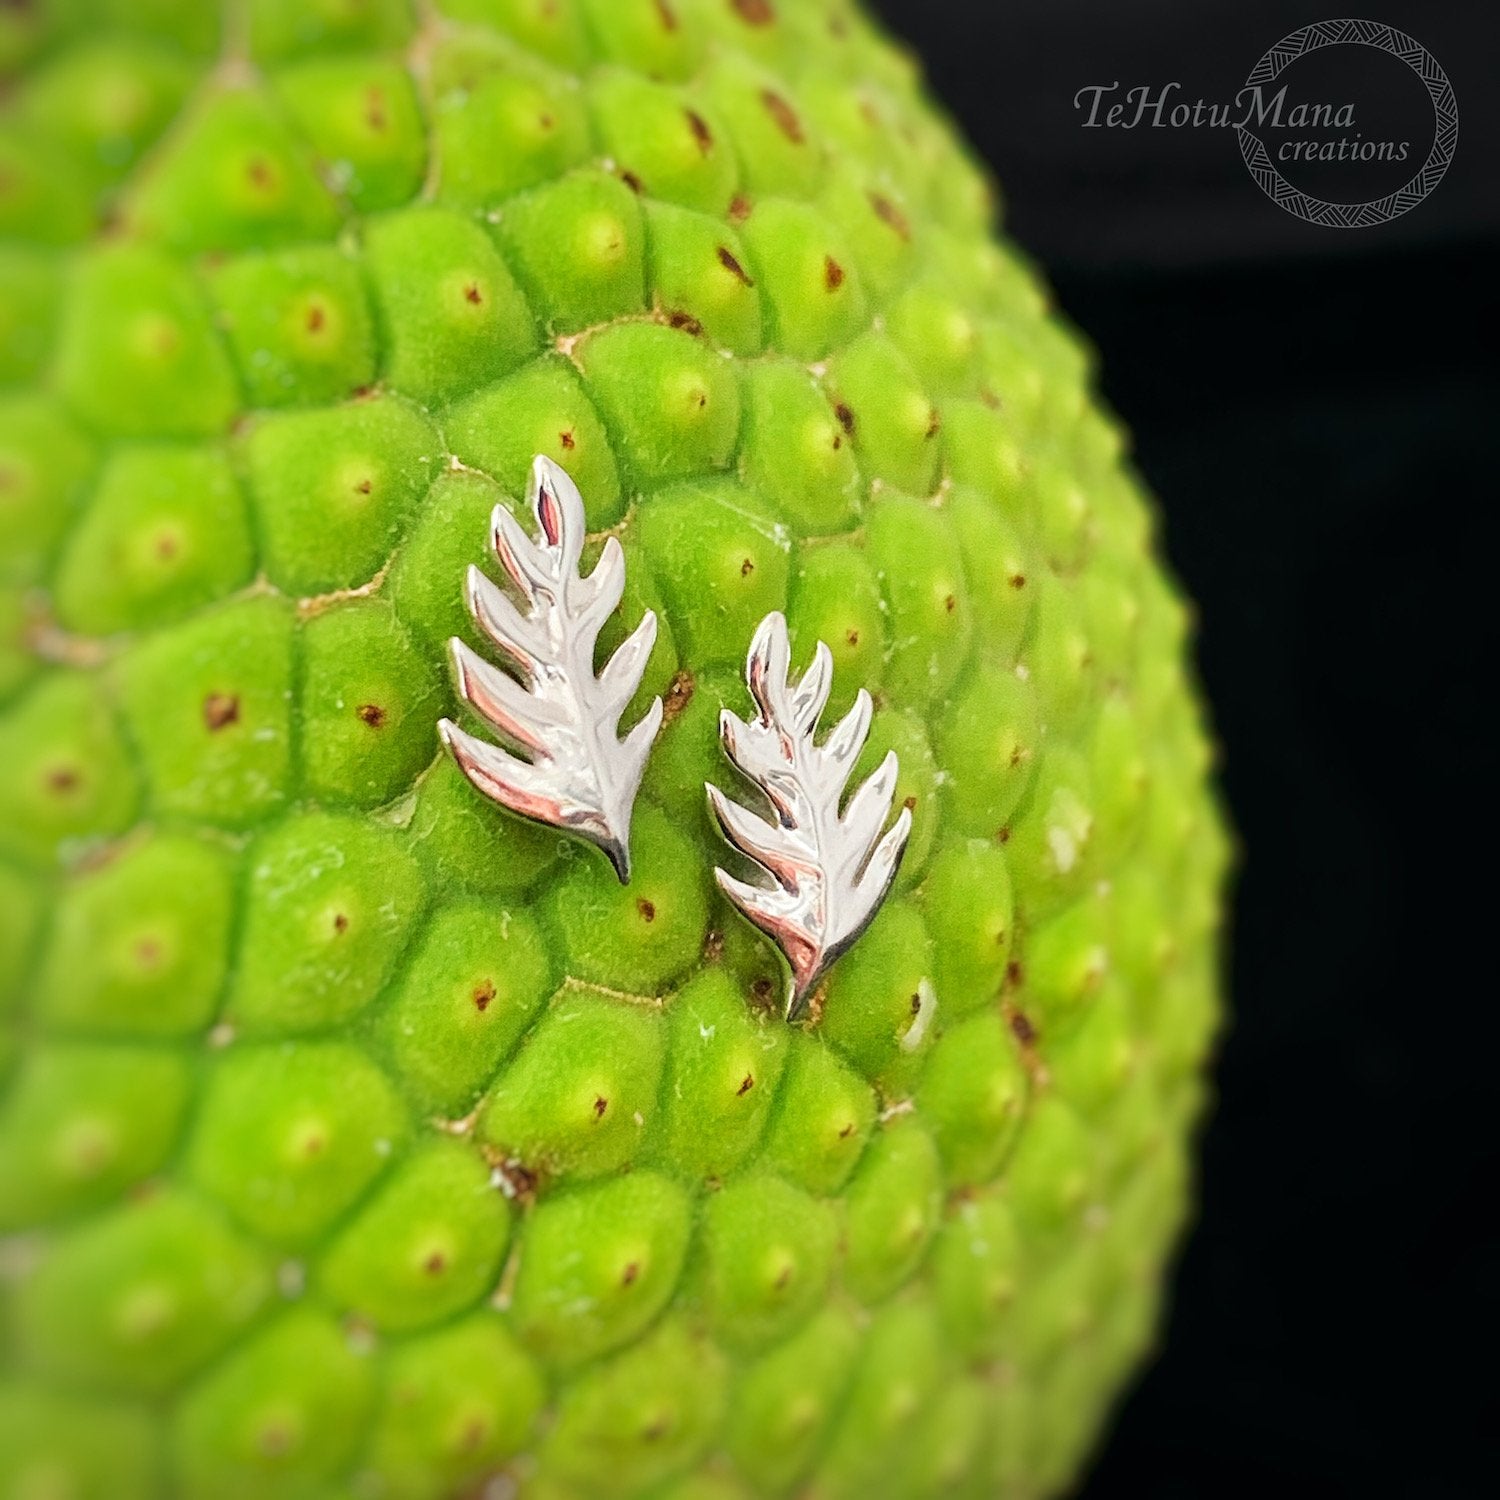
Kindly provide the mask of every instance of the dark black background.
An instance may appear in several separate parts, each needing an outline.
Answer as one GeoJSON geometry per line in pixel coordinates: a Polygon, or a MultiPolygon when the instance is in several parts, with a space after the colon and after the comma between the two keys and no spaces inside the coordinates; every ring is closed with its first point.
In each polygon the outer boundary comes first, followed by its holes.
{"type": "Polygon", "coordinates": [[[1446,69],[1460,102],[1458,156],[1435,195],[1393,224],[1351,232],[1311,227],[1273,206],[1244,171],[1231,131],[1084,131],[1072,99],[1085,84],[1181,81],[1186,98],[1230,99],[1262,52],[1293,29],[1348,10],[1303,3],[1170,5],[1154,0],[882,0],[876,7],[924,58],[933,88],[1002,180],[1008,229],[1045,267],[1064,310],[1098,344],[1105,396],[1133,427],[1137,462],[1162,500],[1168,554],[1200,606],[1199,664],[1224,746],[1223,780],[1242,843],[1231,975],[1234,1017],[1217,1066],[1218,1105],[1203,1142],[1201,1216],[1180,1265],[1160,1356],[1125,1403],[1083,1493],[1091,1500],[1121,1497],[1494,1496],[1497,1249],[1480,1227],[1500,1182],[1493,1124],[1500,1077],[1492,1015],[1499,1001],[1493,784],[1497,585],[1492,515],[1500,495],[1500,386],[1494,354],[1500,250],[1500,32],[1493,4],[1404,3],[1356,13],[1409,31],[1446,69]]]}

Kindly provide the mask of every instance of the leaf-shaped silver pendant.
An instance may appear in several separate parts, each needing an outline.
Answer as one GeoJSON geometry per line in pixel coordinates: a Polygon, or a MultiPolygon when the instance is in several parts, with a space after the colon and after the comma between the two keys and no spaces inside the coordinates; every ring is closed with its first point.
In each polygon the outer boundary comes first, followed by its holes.
{"type": "Polygon", "coordinates": [[[811,667],[794,686],[789,680],[790,650],[786,619],[777,611],[767,616],[756,631],[747,659],[747,682],[760,715],[748,724],[726,709],[720,715],[721,742],[731,762],[763,792],[777,818],[773,823],[729,799],[711,783],[706,786],[710,806],[729,842],[771,876],[769,883],[747,884],[716,868],[717,883],[739,910],[778,945],[792,969],[786,1013],[793,1020],[829,966],[859,938],[874,916],[894,880],[910,832],[911,814],[905,807],[884,835],[898,773],[898,757],[891,751],[840,812],[842,793],[868,734],[872,712],[870,695],[861,688],[849,713],[818,746],[813,737],[832,684],[832,657],[826,644],[818,642],[811,667]]]}
{"type": "Polygon", "coordinates": [[[596,677],[593,659],[599,631],[621,601],[626,567],[620,543],[609,537],[591,575],[578,572],[587,525],[579,490],[561,467],[540,455],[533,464],[527,497],[542,534],[536,543],[502,505],[492,512],[491,546],[526,608],[472,565],[464,583],[468,607],[483,634],[499,648],[517,675],[498,669],[456,637],[450,641],[459,695],[521,754],[479,740],[448,719],[440,720],[439,732],[464,774],[485,796],[526,818],[576,834],[598,846],[610,859],[622,884],[630,878],[630,817],[648,753],[662,722],[663,706],[659,696],[623,740],[618,735],[618,719],[640,684],[656,635],[656,615],[649,611],[596,677]]]}

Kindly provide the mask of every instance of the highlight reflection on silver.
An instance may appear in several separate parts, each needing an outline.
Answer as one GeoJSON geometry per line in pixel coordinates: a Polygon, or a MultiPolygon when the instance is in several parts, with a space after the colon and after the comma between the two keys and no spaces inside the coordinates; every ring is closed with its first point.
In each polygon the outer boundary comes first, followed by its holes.
{"type": "Polygon", "coordinates": [[[633,804],[649,750],[663,719],[660,697],[622,741],[618,736],[618,719],[639,686],[656,637],[656,615],[649,611],[596,677],[593,665],[597,636],[622,598],[625,560],[617,539],[610,537],[592,574],[581,578],[578,569],[586,531],[583,503],[574,482],[557,464],[539,455],[533,464],[527,497],[542,533],[538,544],[501,505],[493,510],[491,546],[527,608],[523,611],[476,567],[467,569],[466,603],[481,630],[504,654],[521,679],[496,668],[456,637],[450,641],[459,695],[527,759],[471,735],[448,719],[439,721],[439,733],[465,775],[486,796],[523,817],[571,832],[594,843],[609,857],[622,884],[630,875],[629,830],[633,804]]]}
{"type": "Polygon", "coordinates": [[[850,712],[818,747],[813,737],[831,688],[832,656],[825,644],[818,642],[811,667],[794,687],[789,681],[790,647],[785,616],[773,611],[758,627],[747,658],[747,681],[760,715],[748,724],[726,709],[720,715],[721,742],[731,762],[764,793],[776,816],[774,823],[727,799],[713,784],[706,785],[710,806],[729,842],[771,877],[770,883],[747,884],[716,868],[717,883],[738,909],[780,947],[792,970],[785,1014],[793,1020],[828,968],[864,932],[891,887],[910,833],[911,812],[904,807],[893,826],[881,836],[894,797],[898,759],[892,751],[839,812],[843,790],[868,735],[873,703],[862,688],[850,712]]]}

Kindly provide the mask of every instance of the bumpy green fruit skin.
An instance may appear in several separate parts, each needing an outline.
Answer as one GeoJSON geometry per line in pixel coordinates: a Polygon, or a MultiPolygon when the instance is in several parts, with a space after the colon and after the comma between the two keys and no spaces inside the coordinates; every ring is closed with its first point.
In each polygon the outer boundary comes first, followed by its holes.
{"type": "Polygon", "coordinates": [[[921,93],[913,66],[845,0],[44,0],[0,13],[0,458],[0,1490],[14,1496],[441,1500],[501,1476],[524,1497],[1043,1497],[1068,1484],[1153,1335],[1165,1261],[1182,1224],[1216,1002],[1226,835],[1208,786],[1209,745],[1185,664],[1189,614],[1153,556],[1151,510],[1090,387],[1089,358],[1016,252],[994,238],[988,185],[921,93]],[[630,583],[601,651],[654,607],[663,626],[630,720],[659,692],[670,708],[635,814],[635,881],[622,889],[597,853],[489,807],[439,753],[433,722],[456,711],[443,643],[466,635],[459,577],[540,451],[577,477],[593,528],[621,537],[630,583]],[[746,708],[740,662],[768,610],[788,612],[799,662],[824,638],[837,660],[836,710],[864,685],[878,704],[864,769],[895,747],[915,831],[892,899],[795,1027],[778,1018],[778,958],[716,895],[702,778],[729,776],[713,737],[718,707],[746,708]]]}

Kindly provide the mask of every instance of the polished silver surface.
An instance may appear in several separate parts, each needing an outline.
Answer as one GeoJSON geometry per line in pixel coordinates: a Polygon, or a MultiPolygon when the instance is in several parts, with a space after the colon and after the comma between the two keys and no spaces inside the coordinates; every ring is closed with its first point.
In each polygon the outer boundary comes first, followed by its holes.
{"type": "Polygon", "coordinates": [[[576,834],[603,849],[623,884],[630,878],[630,817],[647,755],[662,722],[663,706],[659,696],[623,740],[618,735],[618,719],[640,684],[656,636],[656,615],[649,611],[596,677],[593,665],[597,636],[622,597],[625,564],[620,544],[610,537],[592,574],[580,577],[579,566],[586,528],[582,499],[566,472],[546,457],[534,459],[527,499],[541,531],[539,543],[500,505],[493,511],[491,544],[524,607],[472,565],[466,577],[466,602],[483,634],[497,646],[517,676],[498,669],[457,638],[450,641],[459,695],[520,754],[473,736],[448,719],[439,721],[439,732],[463,772],[484,795],[523,817],[576,834]]]}
{"type": "Polygon", "coordinates": [[[771,877],[768,883],[748,884],[716,868],[719,886],[738,909],[778,945],[791,967],[786,1017],[794,1020],[828,967],[860,937],[891,887],[909,836],[912,815],[905,807],[883,837],[898,774],[898,758],[892,751],[839,812],[843,791],[868,734],[872,712],[870,695],[861,688],[849,713],[818,746],[813,737],[831,688],[832,656],[825,644],[818,642],[811,667],[794,686],[789,681],[790,649],[786,619],[775,611],[759,625],[747,658],[747,681],[760,715],[748,724],[726,709],[721,713],[720,736],[728,758],[763,793],[776,817],[774,823],[730,800],[711,783],[706,786],[710,805],[728,841],[771,877]]]}

